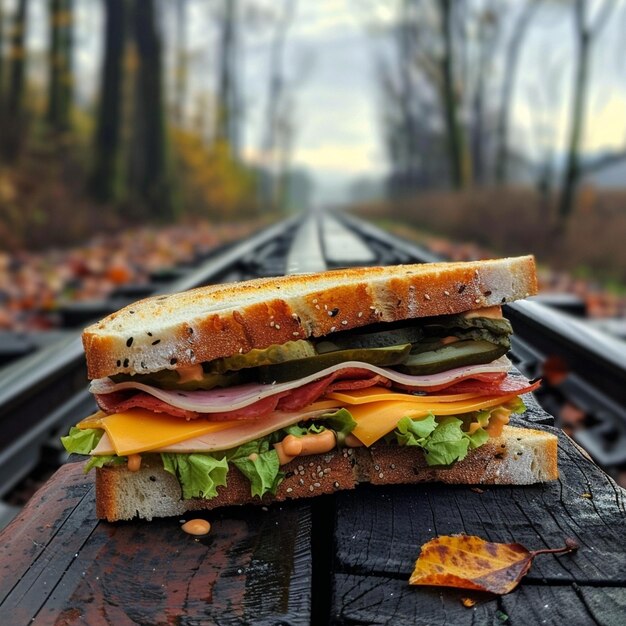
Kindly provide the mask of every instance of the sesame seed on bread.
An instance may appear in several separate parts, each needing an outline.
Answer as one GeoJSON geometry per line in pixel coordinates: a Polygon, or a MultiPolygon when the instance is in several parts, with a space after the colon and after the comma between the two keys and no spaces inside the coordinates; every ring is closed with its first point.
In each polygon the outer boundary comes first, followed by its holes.
{"type": "Polygon", "coordinates": [[[321,336],[378,322],[392,322],[412,318],[455,313],[497,305],[535,294],[537,290],[534,260],[532,256],[471,262],[439,263],[334,270],[322,273],[258,279],[234,284],[213,285],[179,293],[148,298],[130,305],[87,328],[83,334],[89,377],[93,379],[121,373],[145,373],[191,365],[297,339],[321,336]]]}

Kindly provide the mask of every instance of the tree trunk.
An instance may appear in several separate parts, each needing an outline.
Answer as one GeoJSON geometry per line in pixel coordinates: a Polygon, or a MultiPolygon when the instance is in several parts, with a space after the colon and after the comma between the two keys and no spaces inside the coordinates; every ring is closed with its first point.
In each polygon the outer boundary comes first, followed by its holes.
{"type": "Polygon", "coordinates": [[[56,127],[58,120],[58,115],[61,67],[62,63],[60,50],[62,10],[63,4],[63,0],[50,0],[49,5],[50,45],[48,58],[49,66],[48,103],[47,120],[51,126],[56,127]]]}
{"type": "MultiPolygon", "coordinates": [[[[561,225],[565,224],[574,207],[574,202],[580,175],[580,150],[584,129],[584,121],[590,57],[591,36],[589,31],[585,25],[584,14],[579,14],[578,20],[577,61],[574,88],[574,96],[567,156],[559,204],[558,218],[561,225]]],[[[576,4],[576,11],[581,13],[585,10],[581,0],[576,4]]]]}
{"type": "Polygon", "coordinates": [[[4,36],[5,22],[5,11],[4,0],[0,0],[0,115],[2,115],[2,111],[4,106],[5,88],[4,82],[5,78],[5,59],[4,48],[5,40],[4,36]]]}
{"type": "Polygon", "coordinates": [[[236,41],[236,0],[224,0],[220,42],[220,59],[217,112],[216,138],[228,144],[234,158],[237,158],[238,151],[236,109],[237,100],[236,89],[236,70],[235,63],[236,41]]]}
{"type": "Polygon", "coordinates": [[[74,80],[72,63],[73,55],[74,13],[73,6],[74,0],[64,0],[65,27],[61,34],[61,49],[64,61],[63,72],[61,78],[59,116],[59,126],[61,130],[66,130],[70,128],[71,124],[71,112],[73,100],[74,84],[74,80]]]}
{"type": "Polygon", "coordinates": [[[25,42],[26,38],[28,0],[19,0],[17,6],[10,38],[10,52],[9,85],[6,101],[6,113],[3,117],[3,152],[6,160],[13,160],[19,155],[24,141],[26,129],[26,114],[24,107],[26,56],[25,42]]]}
{"type": "MultiPolygon", "coordinates": [[[[283,119],[286,114],[285,95],[284,58],[284,51],[288,29],[293,18],[295,6],[295,0],[285,0],[282,13],[278,18],[270,50],[270,60],[265,131],[261,149],[265,157],[264,164],[270,175],[261,182],[262,199],[266,208],[282,210],[285,196],[285,174],[282,166],[288,167],[290,147],[285,149],[285,145],[290,146],[291,137],[286,138],[282,136],[287,120],[283,119]]],[[[287,130],[288,135],[292,134],[287,130]]]]}
{"type": "Polygon", "coordinates": [[[458,100],[454,82],[454,76],[452,8],[452,0],[439,0],[439,7],[444,48],[440,63],[441,67],[442,83],[441,94],[445,116],[446,135],[452,185],[456,189],[460,189],[466,185],[468,178],[469,159],[466,159],[464,143],[463,131],[458,118],[458,100]]]}
{"type": "Polygon", "coordinates": [[[174,217],[171,185],[168,176],[164,94],[163,84],[162,44],[157,28],[154,0],[134,0],[132,14],[133,34],[137,49],[138,63],[135,97],[135,106],[129,184],[133,197],[149,209],[154,216],[165,221],[174,217]]]}
{"type": "Polygon", "coordinates": [[[187,0],[177,0],[176,7],[176,55],[174,85],[174,120],[179,127],[183,127],[187,92],[187,76],[188,66],[186,46],[186,40],[187,0]]]}
{"type": "Polygon", "coordinates": [[[513,34],[508,46],[505,59],[504,74],[500,99],[500,107],[496,131],[497,141],[495,168],[495,179],[500,184],[506,183],[508,174],[508,160],[509,156],[508,139],[510,111],[513,97],[519,59],[523,41],[533,15],[539,3],[535,0],[530,0],[516,23],[513,34]]]}
{"type": "Polygon", "coordinates": [[[48,101],[47,121],[55,131],[60,132],[67,130],[70,126],[70,118],[72,95],[72,85],[73,81],[71,64],[72,44],[72,0],[50,0],[49,9],[50,35],[48,101]]]}
{"type": "Polygon", "coordinates": [[[116,200],[120,196],[123,183],[121,179],[121,140],[123,60],[127,26],[127,0],[105,0],[106,16],[104,50],[104,59],[101,78],[100,99],[94,149],[94,167],[91,178],[90,185],[93,194],[96,199],[104,202],[116,200]]]}

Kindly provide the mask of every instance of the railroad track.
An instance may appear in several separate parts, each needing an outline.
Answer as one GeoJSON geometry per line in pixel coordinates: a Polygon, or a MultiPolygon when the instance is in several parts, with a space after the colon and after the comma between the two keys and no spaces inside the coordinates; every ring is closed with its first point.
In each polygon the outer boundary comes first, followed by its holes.
{"type": "MultiPolygon", "coordinates": [[[[152,294],[174,292],[212,283],[230,282],[264,276],[317,271],[355,265],[382,265],[436,261],[441,259],[412,243],[387,233],[366,222],[344,215],[312,214],[292,218],[274,225],[245,240],[222,249],[205,259],[196,267],[173,271],[147,287],[127,288],[108,301],[88,303],[70,307],[62,313],[66,329],[41,344],[39,349],[0,370],[0,499],[0,527],[16,513],[15,494],[29,477],[44,476],[62,463],[66,457],[58,439],[77,419],[95,410],[94,401],[86,389],[86,375],[79,330],[91,321],[109,313],[137,298],[152,294]]],[[[547,364],[559,363],[559,381],[547,385],[538,399],[555,416],[565,401],[586,412],[589,427],[576,433],[576,439],[604,469],[615,474],[626,467],[626,367],[624,344],[597,331],[579,320],[534,301],[524,301],[506,306],[506,313],[516,329],[512,354],[515,365],[530,377],[543,376],[547,364]]]]}

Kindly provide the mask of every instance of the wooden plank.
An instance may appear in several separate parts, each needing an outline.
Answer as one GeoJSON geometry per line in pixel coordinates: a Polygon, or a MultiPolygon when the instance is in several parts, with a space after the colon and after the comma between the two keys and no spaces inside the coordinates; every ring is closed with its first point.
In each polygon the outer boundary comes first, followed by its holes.
{"type": "Polygon", "coordinates": [[[565,581],[583,584],[626,584],[626,543],[623,539],[626,533],[625,493],[567,437],[559,434],[559,463],[561,479],[550,484],[513,487],[482,486],[480,494],[465,486],[426,485],[379,488],[363,485],[358,492],[337,493],[337,522],[335,532],[337,571],[366,575],[401,575],[408,578],[421,545],[435,536],[462,533],[477,535],[490,540],[506,542],[517,541],[532,549],[562,546],[566,537],[574,537],[582,547],[575,555],[562,558],[550,555],[537,559],[529,574],[529,580],[561,583],[565,581]]]}
{"type": "Polygon", "coordinates": [[[339,625],[447,626],[467,624],[501,626],[521,626],[534,625],[561,626],[566,623],[575,626],[599,625],[608,626],[623,626],[626,613],[626,591],[621,587],[580,587],[575,584],[554,586],[523,583],[514,592],[502,597],[461,590],[409,586],[407,580],[349,574],[339,574],[334,577],[333,592],[334,611],[330,624],[339,625]],[[460,600],[467,597],[477,600],[476,605],[467,609],[460,600]]]}
{"type": "Polygon", "coordinates": [[[311,513],[307,503],[291,503],[264,510],[258,507],[231,508],[194,516],[209,519],[213,531],[205,538],[197,539],[182,532],[178,518],[110,524],[96,520],[93,481],[90,476],[84,477],[80,464],[70,464],[63,467],[35,496],[21,514],[0,536],[0,615],[10,615],[15,624],[27,624],[34,618],[39,623],[171,624],[184,616],[188,623],[212,623],[229,624],[268,623],[309,624],[311,609],[311,557],[310,553],[311,513]]]}

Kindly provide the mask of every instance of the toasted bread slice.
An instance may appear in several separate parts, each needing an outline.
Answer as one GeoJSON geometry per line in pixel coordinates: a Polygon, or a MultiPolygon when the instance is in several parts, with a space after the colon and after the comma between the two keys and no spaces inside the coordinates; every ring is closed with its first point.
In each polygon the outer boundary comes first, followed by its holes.
{"type": "Polygon", "coordinates": [[[110,521],[180,515],[187,511],[246,504],[267,504],[288,499],[309,497],[354,488],[361,482],[379,485],[437,482],[460,484],[524,485],[557,479],[557,437],[545,431],[505,426],[502,435],[471,451],[465,459],[448,468],[428,467],[422,451],[416,448],[385,445],[376,445],[371,448],[346,448],[325,454],[297,458],[282,468],[288,474],[278,488],[276,496],[251,497],[249,481],[233,467],[229,472],[227,487],[219,487],[217,498],[182,500],[180,485],[176,478],[164,470],[158,456],[148,457],[137,472],[130,472],[125,465],[105,467],[96,470],[97,516],[110,521]]]}
{"type": "Polygon", "coordinates": [[[513,258],[459,263],[440,263],[336,270],[317,274],[260,279],[234,284],[214,285],[172,295],[152,297],[128,306],[87,328],[83,334],[89,377],[93,379],[120,373],[145,373],[191,365],[294,340],[321,336],[382,321],[391,322],[412,318],[455,313],[496,305],[533,295],[538,291],[533,256],[513,258]]]}

